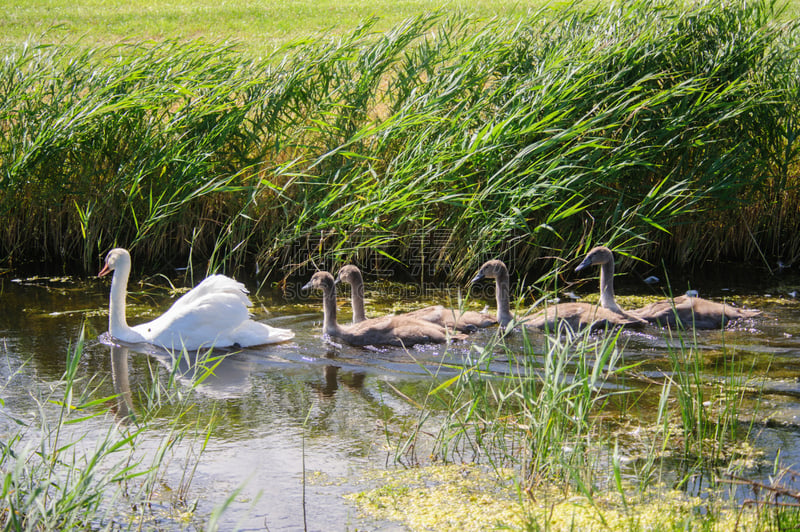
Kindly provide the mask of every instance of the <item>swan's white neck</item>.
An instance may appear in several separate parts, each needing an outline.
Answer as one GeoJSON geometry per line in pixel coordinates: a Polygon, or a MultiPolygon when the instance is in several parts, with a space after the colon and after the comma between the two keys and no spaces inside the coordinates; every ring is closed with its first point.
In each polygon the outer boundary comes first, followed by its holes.
{"type": "Polygon", "coordinates": [[[497,275],[495,280],[496,284],[496,294],[497,316],[498,323],[503,326],[512,321],[513,317],[510,311],[510,297],[509,276],[507,270],[501,270],[497,275]]]}
{"type": "Polygon", "coordinates": [[[126,296],[128,280],[130,272],[130,265],[120,264],[114,271],[112,278],[109,307],[109,332],[112,337],[123,340],[130,340],[131,334],[135,332],[128,326],[126,319],[126,296]]]}
{"type": "Polygon", "coordinates": [[[616,304],[613,285],[614,271],[614,265],[613,260],[609,260],[601,265],[600,278],[600,303],[602,308],[605,308],[613,311],[622,313],[620,307],[616,304]]]}

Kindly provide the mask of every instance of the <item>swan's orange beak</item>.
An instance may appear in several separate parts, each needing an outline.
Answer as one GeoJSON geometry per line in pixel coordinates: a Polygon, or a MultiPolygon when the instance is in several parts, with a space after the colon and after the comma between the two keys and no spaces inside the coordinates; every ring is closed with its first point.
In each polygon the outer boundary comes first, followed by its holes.
{"type": "Polygon", "coordinates": [[[99,275],[96,276],[101,277],[107,274],[111,271],[107,263],[105,263],[104,266],[98,274],[99,275]]]}

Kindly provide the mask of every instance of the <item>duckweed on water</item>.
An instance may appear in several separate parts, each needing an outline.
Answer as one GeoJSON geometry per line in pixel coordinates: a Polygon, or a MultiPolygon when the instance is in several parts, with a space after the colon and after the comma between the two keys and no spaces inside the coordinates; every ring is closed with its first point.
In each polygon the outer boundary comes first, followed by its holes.
{"type": "Polygon", "coordinates": [[[492,472],[475,465],[440,465],[401,471],[376,472],[370,480],[380,486],[346,496],[364,513],[374,518],[399,522],[413,530],[464,531],[479,531],[496,529],[605,530],[609,531],[698,529],[711,530],[754,529],[759,522],[754,511],[728,508],[724,502],[712,503],[697,497],[689,497],[672,489],[656,489],[630,500],[623,501],[618,492],[601,493],[592,499],[575,493],[566,493],[557,486],[542,487],[529,495],[520,493],[513,481],[513,473],[509,471],[492,472]]]}

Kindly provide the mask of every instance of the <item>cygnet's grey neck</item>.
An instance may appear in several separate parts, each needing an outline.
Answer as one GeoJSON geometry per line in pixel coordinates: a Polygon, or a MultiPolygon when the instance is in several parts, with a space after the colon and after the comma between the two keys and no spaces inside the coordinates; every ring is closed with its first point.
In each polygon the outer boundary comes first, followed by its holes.
{"type": "Polygon", "coordinates": [[[323,285],[323,333],[334,337],[339,331],[339,326],[337,322],[336,295],[335,285],[332,283],[323,285]]]}
{"type": "Polygon", "coordinates": [[[496,294],[497,316],[498,323],[504,326],[511,322],[513,317],[510,311],[510,296],[509,275],[507,269],[503,269],[496,275],[496,294]]]}
{"type": "Polygon", "coordinates": [[[617,312],[622,313],[622,311],[615,301],[615,297],[613,285],[614,275],[614,265],[613,260],[609,260],[601,265],[600,278],[600,299],[601,307],[617,312]]]}
{"type": "Polygon", "coordinates": [[[364,289],[363,280],[357,277],[351,282],[352,297],[353,303],[352,307],[353,315],[353,323],[357,323],[366,320],[364,306],[365,308],[364,299],[364,289]]]}

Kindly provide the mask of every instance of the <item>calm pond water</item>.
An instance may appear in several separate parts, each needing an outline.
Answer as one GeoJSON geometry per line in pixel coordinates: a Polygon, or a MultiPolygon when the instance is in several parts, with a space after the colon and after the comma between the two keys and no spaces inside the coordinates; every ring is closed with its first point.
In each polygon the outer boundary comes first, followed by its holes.
{"type": "MultiPolygon", "coordinates": [[[[221,529],[284,530],[403,529],[396,524],[364,521],[342,495],[367,488],[361,481],[367,472],[393,465],[403,422],[416,419],[418,412],[401,394],[422,400],[432,385],[428,372],[456,375],[455,368],[441,366],[441,361],[458,367],[470,354],[470,344],[483,345],[495,331],[480,331],[468,343],[450,348],[443,360],[441,346],[413,349],[410,356],[398,349],[366,349],[330,346],[320,338],[321,294],[314,293],[287,300],[280,292],[261,292],[255,299],[256,319],[296,331],[294,342],[231,353],[190,396],[201,415],[219,418],[192,479],[188,499],[199,501],[193,521],[165,520],[159,525],[167,529],[201,528],[215,506],[237,489],[241,489],[223,515],[221,529]],[[303,473],[309,481],[303,490],[303,473]]],[[[171,361],[167,353],[154,348],[114,349],[102,340],[107,327],[108,279],[47,278],[13,278],[0,276],[0,346],[7,358],[0,368],[5,413],[31,420],[35,410],[31,390],[58,380],[64,373],[66,355],[85,326],[87,342],[81,361],[81,373],[105,377],[95,395],[99,397],[130,388],[133,411],[140,409],[141,390],[152,386],[151,367],[158,367],[162,380],[171,361]]],[[[710,381],[721,377],[725,359],[734,353],[754,382],[763,382],[764,396],[757,412],[754,403],[745,405],[744,416],[754,413],[758,419],[756,444],[764,450],[764,475],[778,450],[786,464],[800,464],[800,306],[795,296],[800,277],[791,273],[778,276],[761,275],[703,281],[702,297],[725,298],[763,309],[763,316],[726,331],[705,331],[696,333],[702,369],[710,381]]],[[[631,382],[662,381],[670,366],[667,353],[669,341],[662,330],[652,328],[640,333],[625,333],[625,360],[642,362],[631,382]]],[[[128,319],[131,324],[141,323],[167,308],[171,301],[165,289],[139,285],[134,279],[130,286],[128,319]]],[[[369,293],[368,316],[402,305],[411,308],[428,304],[435,296],[421,301],[419,290],[389,285],[369,293]]],[[[185,448],[176,452],[165,481],[165,490],[177,488],[184,468],[197,460],[188,441],[185,448]]],[[[165,409],[144,440],[156,448],[170,419],[165,409]]],[[[618,289],[624,307],[626,294],[652,294],[652,288],[624,281],[618,289]]],[[[494,306],[492,286],[486,284],[473,291],[474,300],[494,306]]],[[[101,434],[114,419],[102,416],[88,422],[101,434]]],[[[16,429],[5,415],[0,422],[0,438],[16,429]]],[[[340,297],[340,323],[350,320],[349,305],[340,297]]],[[[590,283],[577,291],[589,295],[597,286],[590,283]]],[[[501,373],[508,369],[501,359],[493,369],[501,373]]]]}

